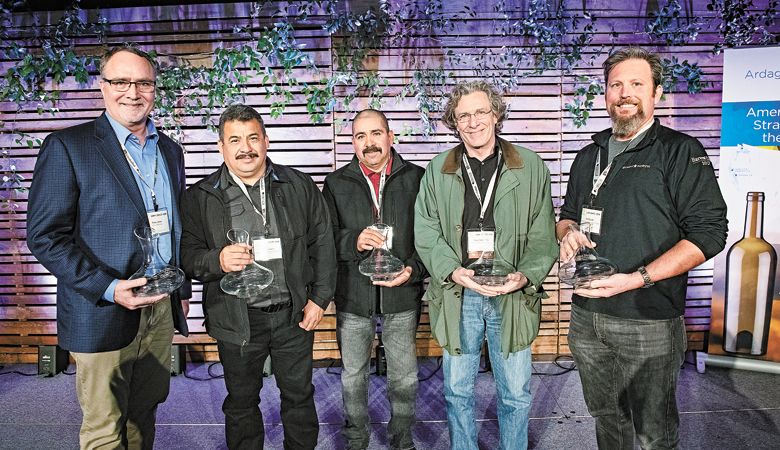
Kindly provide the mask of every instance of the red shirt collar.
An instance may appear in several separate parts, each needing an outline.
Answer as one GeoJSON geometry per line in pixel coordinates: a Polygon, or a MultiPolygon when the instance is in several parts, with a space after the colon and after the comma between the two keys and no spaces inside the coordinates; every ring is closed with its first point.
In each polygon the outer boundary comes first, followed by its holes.
{"type": "MultiPolygon", "coordinates": [[[[363,164],[364,163],[360,162],[359,163],[360,168],[364,175],[370,178],[375,177],[380,174],[378,172],[374,172],[363,164]]],[[[385,175],[389,175],[391,171],[393,159],[392,161],[392,154],[391,157],[388,161],[385,167],[385,175]]]]}

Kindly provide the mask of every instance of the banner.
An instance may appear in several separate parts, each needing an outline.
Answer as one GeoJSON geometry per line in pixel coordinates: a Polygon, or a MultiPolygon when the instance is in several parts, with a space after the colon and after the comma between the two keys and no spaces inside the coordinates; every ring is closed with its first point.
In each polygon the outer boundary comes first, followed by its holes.
{"type": "Polygon", "coordinates": [[[708,353],[780,362],[780,276],[778,272],[778,254],[780,250],[780,117],[780,46],[744,49],[729,49],[724,52],[722,118],[719,183],[728,207],[729,233],[725,251],[716,256],[714,266],[712,309],[708,353]]]}

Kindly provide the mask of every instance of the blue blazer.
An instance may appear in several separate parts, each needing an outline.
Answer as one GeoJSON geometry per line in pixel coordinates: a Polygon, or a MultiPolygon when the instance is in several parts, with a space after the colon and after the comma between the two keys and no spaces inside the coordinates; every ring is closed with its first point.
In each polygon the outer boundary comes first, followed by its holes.
{"type": "MultiPolygon", "coordinates": [[[[90,353],[116,350],[128,346],[138,331],[141,309],[132,311],[101,298],[109,284],[115,279],[126,279],[140,267],[143,261],[143,253],[133,231],[136,227],[149,225],[141,193],[105,113],[95,120],[50,134],[43,143],[37,159],[29,195],[28,211],[27,244],[32,253],[57,279],[57,324],[59,345],[69,351],[90,353]]],[[[185,186],[183,155],[180,147],[168,137],[159,132],[159,147],[166,163],[173,191],[171,196],[176,209],[185,186]]],[[[172,295],[172,309],[175,328],[186,336],[188,331],[180,300],[191,297],[189,279],[180,290],[172,295]]],[[[181,224],[174,223],[172,239],[181,232],[181,224]]],[[[178,249],[174,239],[173,252],[178,263],[178,249]]]]}

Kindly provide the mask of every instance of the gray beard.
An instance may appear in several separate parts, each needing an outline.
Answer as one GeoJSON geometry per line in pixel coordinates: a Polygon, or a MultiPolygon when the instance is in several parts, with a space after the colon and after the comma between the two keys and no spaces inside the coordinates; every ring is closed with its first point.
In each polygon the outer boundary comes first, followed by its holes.
{"type": "Polygon", "coordinates": [[[612,131],[614,136],[621,138],[627,137],[639,130],[639,129],[646,120],[645,112],[639,108],[636,114],[629,118],[624,119],[616,116],[610,110],[610,115],[612,122],[612,131]]]}

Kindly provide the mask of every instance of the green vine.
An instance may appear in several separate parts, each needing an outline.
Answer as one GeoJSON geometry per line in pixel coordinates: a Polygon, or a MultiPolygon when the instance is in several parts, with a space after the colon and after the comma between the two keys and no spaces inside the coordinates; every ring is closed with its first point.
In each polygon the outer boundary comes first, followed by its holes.
{"type": "Polygon", "coordinates": [[[564,108],[571,114],[574,125],[578,128],[582,127],[586,125],[592,111],[596,97],[604,94],[604,92],[602,80],[598,77],[582,76],[576,77],[575,89],[572,101],[565,104],[564,108]]]}
{"type": "Polygon", "coordinates": [[[686,90],[689,94],[695,94],[700,92],[707,83],[702,80],[703,74],[702,68],[698,66],[698,63],[689,63],[687,59],[681,62],[674,56],[670,58],[665,58],[661,60],[664,67],[664,73],[662,86],[665,93],[671,92],[675,91],[678,85],[684,82],[686,90]]]}
{"type": "Polygon", "coordinates": [[[702,18],[698,17],[692,17],[684,13],[679,0],[668,0],[666,5],[662,7],[656,12],[651,12],[651,17],[653,20],[648,22],[646,26],[646,31],[652,38],[663,41],[668,46],[680,46],[695,41],[704,26],[704,22],[702,18]]]}
{"type": "MultiPolygon", "coordinates": [[[[34,35],[21,45],[15,40],[10,41],[10,45],[4,49],[4,59],[19,60],[7,70],[0,85],[0,98],[14,101],[21,110],[32,103],[40,115],[45,112],[58,113],[56,105],[60,94],[58,87],[67,77],[72,76],[82,87],[90,81],[90,73],[96,70],[99,57],[88,54],[78,54],[75,48],[75,39],[85,37],[92,37],[102,44],[105,32],[105,19],[90,24],[82,16],[82,12],[79,6],[80,0],[75,0],[71,6],[54,25],[36,26],[32,27],[34,35]]],[[[13,23],[7,18],[11,10],[3,6],[4,41],[8,39],[8,32],[13,23]]]]}
{"type": "Polygon", "coordinates": [[[730,48],[753,44],[764,45],[769,45],[780,42],[780,38],[768,30],[776,23],[778,15],[779,0],[768,0],[767,6],[763,11],[751,12],[754,8],[752,0],[711,0],[706,9],[714,12],[721,18],[721,22],[716,27],[723,41],[715,44],[713,51],[718,54],[724,48],[730,48]]]}
{"type": "MultiPolygon", "coordinates": [[[[585,126],[602,87],[597,77],[583,75],[578,71],[592,66],[601,49],[594,43],[596,19],[585,8],[574,10],[564,2],[528,0],[525,11],[515,8],[516,2],[497,0],[491,16],[491,29],[506,42],[503,46],[474,48],[473,40],[465,34],[473,20],[484,18],[468,5],[453,13],[445,0],[382,0],[363,10],[346,10],[343,2],[328,0],[278,2],[265,0],[250,3],[248,21],[232,28],[237,44],[219,48],[209,53],[190,55],[156,55],[161,67],[154,115],[163,129],[171,131],[174,137],[183,141],[188,118],[197,117],[202,125],[214,126],[213,119],[223,106],[245,99],[249,88],[259,88],[269,101],[271,118],[282,116],[292,102],[303,96],[310,122],[322,123],[335,112],[348,113],[365,106],[380,107],[385,99],[394,98],[397,103],[412,98],[419,112],[419,131],[426,136],[434,132],[448,86],[456,81],[452,68],[465,69],[509,92],[531,77],[553,72],[575,77],[573,98],[563,106],[577,127],[585,126]],[[331,35],[333,68],[318,67],[296,35],[297,30],[319,27],[331,35]],[[409,74],[396,92],[391,92],[390,82],[378,68],[379,57],[396,48],[407,48],[402,57],[409,74]],[[451,48],[432,64],[429,55],[411,43],[419,41],[451,48]]],[[[21,109],[32,107],[40,113],[58,113],[59,85],[69,77],[84,86],[96,71],[107,24],[103,17],[90,22],[76,0],[57,23],[16,30],[8,1],[1,2],[3,58],[14,62],[0,82],[0,99],[13,102],[21,109]],[[98,42],[90,47],[76,46],[76,40],[98,42]],[[20,40],[21,31],[30,35],[20,40]]],[[[715,13],[712,19],[722,39],[714,48],[773,43],[778,38],[768,30],[775,26],[779,0],[769,0],[765,9],[757,10],[750,0],[710,0],[707,8],[715,13]]],[[[645,30],[649,36],[671,48],[695,41],[705,25],[704,19],[685,12],[679,0],[670,0],[650,14],[645,30]]],[[[701,92],[703,71],[697,64],[671,57],[663,60],[666,71],[663,88],[670,93],[681,85],[689,93],[701,92]]],[[[9,174],[8,164],[3,165],[3,175],[9,174]]],[[[333,119],[338,127],[343,119],[333,119]]]]}

